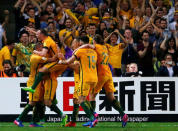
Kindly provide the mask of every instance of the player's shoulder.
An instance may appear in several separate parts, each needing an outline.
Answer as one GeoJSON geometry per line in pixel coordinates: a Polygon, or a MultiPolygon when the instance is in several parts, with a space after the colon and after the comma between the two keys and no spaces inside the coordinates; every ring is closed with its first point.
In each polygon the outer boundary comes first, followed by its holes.
{"type": "Polygon", "coordinates": [[[59,34],[62,33],[66,32],[66,29],[63,29],[59,31],[59,34]]]}
{"type": "Polygon", "coordinates": [[[87,53],[85,54],[95,53],[97,52],[93,49],[87,48],[82,48],[84,49],[79,49],[78,52],[82,52],[83,54],[87,53]]]}
{"type": "Polygon", "coordinates": [[[3,51],[7,50],[7,46],[4,46],[0,51],[0,52],[4,52],[3,51]]]}
{"type": "Polygon", "coordinates": [[[56,42],[49,36],[48,36],[44,42],[44,43],[53,44],[56,42]]]}
{"type": "Polygon", "coordinates": [[[95,47],[98,48],[107,48],[107,45],[103,44],[104,45],[100,44],[95,44],[95,47]]]}
{"type": "Polygon", "coordinates": [[[103,51],[101,52],[105,51],[103,52],[108,51],[108,49],[106,45],[95,44],[95,50],[98,52],[100,52],[103,51]]]}

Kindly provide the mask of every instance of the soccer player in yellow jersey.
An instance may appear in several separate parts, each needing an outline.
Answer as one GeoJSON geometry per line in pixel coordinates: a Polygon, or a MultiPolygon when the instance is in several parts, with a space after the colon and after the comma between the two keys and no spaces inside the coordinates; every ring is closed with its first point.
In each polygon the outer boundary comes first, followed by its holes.
{"type": "MultiPolygon", "coordinates": [[[[31,111],[38,101],[42,103],[43,99],[43,95],[45,100],[45,94],[43,94],[43,92],[45,93],[48,91],[44,91],[42,84],[42,82],[37,86],[36,91],[36,92],[32,94],[33,93],[29,93],[29,104],[27,104],[23,111],[20,115],[14,122],[17,126],[23,127],[22,121],[24,117],[28,114],[29,111],[31,111]]],[[[38,55],[34,54],[32,54],[30,61],[31,64],[30,69],[31,70],[30,75],[28,80],[27,85],[30,86],[32,85],[35,79],[35,75],[37,74],[38,70],[42,64],[48,62],[52,62],[56,61],[57,57],[55,56],[51,58],[42,57],[38,55]]],[[[51,105],[49,108],[53,111],[55,112],[64,119],[63,114],[56,105],[51,105]]],[[[36,46],[36,50],[40,51],[42,49],[43,45],[41,43],[37,43],[36,46]]],[[[29,126],[34,127],[34,126],[38,127],[42,127],[41,126],[35,123],[33,123],[29,126]]],[[[45,81],[45,85],[47,80],[48,82],[48,80],[47,78],[45,81]]]]}
{"type": "MultiPolygon", "coordinates": [[[[76,60],[78,60],[80,63],[80,76],[79,91],[78,95],[79,97],[78,99],[80,104],[84,110],[85,114],[86,113],[90,120],[88,126],[91,128],[95,126],[97,122],[96,116],[95,118],[94,116],[94,112],[93,112],[90,104],[89,103],[86,99],[89,94],[89,93],[93,93],[93,92],[98,80],[97,75],[96,63],[97,61],[97,56],[96,52],[92,49],[78,49],[73,56],[67,60],[61,61],[59,61],[59,64],[66,64],[68,65],[72,63],[76,60]]],[[[84,36],[80,38],[80,44],[88,44],[89,42],[89,38],[86,36],[84,36]]]]}
{"type": "MultiPolygon", "coordinates": [[[[30,91],[29,96],[29,103],[21,114],[14,122],[15,124],[19,126],[23,126],[22,122],[21,122],[23,119],[28,113],[28,112],[32,110],[34,105],[36,105],[36,103],[40,101],[42,103],[43,99],[44,100],[44,104],[47,106],[53,111],[59,115],[62,119],[62,125],[65,125],[67,120],[67,115],[63,114],[60,110],[56,105],[52,103],[53,97],[54,97],[57,86],[56,73],[52,73],[51,75],[50,73],[50,78],[45,78],[44,83],[44,89],[42,86],[42,81],[37,87],[35,93],[32,94],[30,91]]],[[[27,84],[27,86],[31,86],[34,83],[35,77],[40,67],[43,64],[47,62],[52,62],[56,61],[57,57],[57,55],[53,56],[52,58],[48,58],[33,54],[31,57],[30,62],[31,66],[30,67],[30,75],[27,84]]],[[[43,45],[39,43],[36,46],[36,48],[39,52],[41,48],[42,50],[43,45]]],[[[34,123],[29,126],[33,127],[36,126],[40,127],[40,125],[34,123]]],[[[56,72],[59,73],[61,72],[56,72]]]]}
{"type": "MultiPolygon", "coordinates": [[[[78,95],[79,89],[80,77],[79,75],[80,65],[79,61],[74,61],[74,63],[69,67],[72,68],[74,71],[74,78],[75,84],[73,96],[73,105],[74,103],[73,108],[72,118],[71,120],[73,121],[71,121],[64,126],[69,127],[75,127],[76,125],[76,119],[78,115],[79,110],[79,106],[78,95]]],[[[77,49],[80,45],[80,40],[79,38],[75,38],[72,43],[72,48],[73,50],[77,49]]]]}
{"type": "Polygon", "coordinates": [[[116,91],[114,87],[112,76],[112,74],[109,67],[108,63],[109,61],[109,57],[108,50],[101,36],[99,35],[95,35],[93,42],[94,42],[94,45],[89,44],[81,46],[80,49],[84,49],[88,47],[94,49],[97,53],[98,58],[97,62],[97,66],[98,72],[97,71],[98,77],[98,82],[96,86],[96,88],[94,88],[94,93],[91,93],[90,96],[90,103],[94,111],[95,109],[96,104],[95,99],[96,95],[100,92],[102,88],[104,88],[106,93],[106,95],[108,99],[112,104],[113,107],[119,112],[122,117],[122,126],[125,127],[127,122],[128,118],[127,114],[124,113],[122,108],[121,107],[119,102],[114,96],[114,92],[116,91]]]}
{"type": "MultiPolygon", "coordinates": [[[[43,57],[51,58],[52,57],[59,53],[60,51],[57,45],[53,39],[46,34],[48,33],[44,30],[40,30],[36,32],[35,32],[29,28],[26,29],[31,32],[36,33],[36,34],[39,40],[41,40],[43,44],[43,48],[42,51],[40,51],[34,50],[33,53],[43,57]]],[[[34,93],[37,86],[41,81],[44,75],[49,72],[51,73],[54,72],[59,71],[63,72],[68,67],[66,66],[57,64],[57,62],[51,62],[53,63],[48,63],[43,66],[43,67],[39,69],[39,71],[36,75],[35,80],[32,86],[30,87],[22,88],[23,90],[28,91],[34,93]]]]}

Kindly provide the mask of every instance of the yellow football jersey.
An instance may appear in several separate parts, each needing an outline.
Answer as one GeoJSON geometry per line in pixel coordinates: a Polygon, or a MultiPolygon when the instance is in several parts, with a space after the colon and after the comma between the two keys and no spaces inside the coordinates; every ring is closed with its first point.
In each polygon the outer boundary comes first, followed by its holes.
{"type": "Polygon", "coordinates": [[[107,47],[104,45],[95,44],[95,48],[97,55],[97,64],[98,72],[98,76],[107,76],[112,77],[112,73],[111,72],[108,64],[109,62],[109,56],[107,47]]]}
{"type": "Polygon", "coordinates": [[[89,8],[89,9],[85,11],[85,15],[92,16],[99,14],[98,13],[98,8],[89,8]]]}
{"type": "Polygon", "coordinates": [[[32,54],[30,60],[30,73],[28,81],[29,85],[32,85],[34,81],[35,77],[35,76],[37,73],[39,68],[42,67],[43,63],[47,62],[47,59],[38,55],[34,54],[32,54]]]}
{"type": "MultiPolygon", "coordinates": [[[[80,75],[79,70],[74,70],[74,78],[75,86],[74,90],[73,97],[74,98],[78,99],[79,91],[80,75]]],[[[74,64],[79,63],[78,61],[74,61],[74,64]]],[[[80,69],[79,67],[78,69],[80,69]]]]}
{"type": "Polygon", "coordinates": [[[5,47],[3,47],[0,51],[0,70],[3,70],[3,65],[2,64],[4,60],[11,60],[11,55],[10,51],[6,45],[5,47]]]}
{"type": "Polygon", "coordinates": [[[48,49],[47,57],[52,57],[56,54],[58,53],[58,47],[54,40],[52,38],[48,36],[43,42],[43,48],[44,48],[48,49]]]}
{"type": "Polygon", "coordinates": [[[97,76],[97,71],[96,66],[97,60],[97,56],[96,52],[92,49],[79,49],[79,50],[75,52],[75,57],[78,58],[76,59],[80,61],[80,81],[85,82],[96,82],[98,81],[97,76]]]}
{"type": "MultiPolygon", "coordinates": [[[[59,34],[59,38],[63,36],[64,34],[65,33],[66,33],[65,37],[67,37],[72,34],[70,33],[73,31],[69,31],[65,29],[64,29],[60,31],[59,34]]],[[[65,42],[65,44],[69,47],[71,47],[71,44],[73,40],[72,36],[70,36],[65,42]]],[[[79,36],[79,31],[77,30],[76,29],[75,34],[76,37],[79,36]]]]}
{"type": "MultiPolygon", "coordinates": [[[[78,71],[74,70],[74,77],[75,83],[75,87],[79,87],[78,86],[80,79],[79,71],[77,70],[78,71]]],[[[74,65],[76,63],[78,63],[78,61],[74,61],[74,65]]],[[[79,69],[80,69],[80,68],[79,67],[79,69]]]]}
{"type": "Polygon", "coordinates": [[[128,19],[130,19],[132,16],[132,11],[130,10],[129,9],[126,13],[124,10],[120,10],[120,15],[123,16],[124,16],[128,19]]]}
{"type": "Polygon", "coordinates": [[[121,61],[123,50],[123,48],[121,46],[122,43],[121,43],[119,44],[118,44],[114,46],[110,45],[111,44],[106,44],[107,48],[108,48],[109,54],[110,57],[109,62],[112,66],[114,68],[121,68],[121,61]]]}

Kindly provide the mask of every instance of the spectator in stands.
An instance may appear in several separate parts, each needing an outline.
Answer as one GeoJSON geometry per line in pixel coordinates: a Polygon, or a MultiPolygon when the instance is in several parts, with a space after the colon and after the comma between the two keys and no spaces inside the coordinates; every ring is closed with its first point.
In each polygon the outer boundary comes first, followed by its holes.
{"type": "Polygon", "coordinates": [[[60,30],[59,34],[59,38],[61,42],[61,36],[62,38],[64,35],[65,38],[64,42],[70,49],[71,45],[71,44],[73,40],[73,38],[79,36],[79,31],[75,29],[77,28],[72,25],[74,24],[72,20],[68,18],[68,19],[65,20],[65,29],[61,30],[60,30]]]}
{"type": "MultiPolygon", "coordinates": [[[[109,55],[110,57],[109,62],[111,65],[113,69],[114,76],[121,76],[122,72],[121,74],[121,63],[122,53],[125,47],[126,47],[126,43],[117,43],[119,33],[121,35],[118,30],[113,32],[103,41],[107,42],[109,39],[109,43],[107,44],[106,45],[108,49],[109,55]]],[[[123,37],[122,35],[121,37],[123,37]]]]}
{"type": "Polygon", "coordinates": [[[56,26],[54,22],[49,22],[47,28],[44,29],[47,31],[48,35],[52,37],[55,41],[58,41],[58,38],[57,40],[58,36],[57,37],[58,33],[58,29],[57,31],[56,26]]]}
{"type": "Polygon", "coordinates": [[[117,5],[121,7],[121,9],[119,13],[120,15],[127,18],[128,19],[130,19],[132,16],[131,3],[128,3],[131,1],[123,0],[119,0],[117,4],[117,5]]]}
{"type": "Polygon", "coordinates": [[[107,29],[107,26],[105,22],[103,21],[102,20],[98,26],[98,28],[96,32],[96,33],[101,35],[102,36],[103,36],[102,32],[103,34],[103,30],[107,29]]]}
{"type": "Polygon", "coordinates": [[[20,11],[22,7],[23,6],[25,1],[23,0],[17,0],[17,1],[14,6],[14,10],[15,20],[15,38],[18,39],[18,33],[20,30],[24,25],[24,20],[22,16],[20,11]]]}
{"type": "Polygon", "coordinates": [[[30,57],[32,53],[34,48],[34,44],[30,43],[29,42],[29,33],[27,32],[22,32],[20,35],[20,42],[16,44],[15,43],[15,47],[12,53],[13,59],[13,61],[14,65],[18,66],[23,64],[24,65],[26,66],[26,69],[24,73],[24,76],[28,76],[28,75],[30,71],[30,57]]]}
{"type": "Polygon", "coordinates": [[[6,60],[12,60],[11,57],[11,53],[15,45],[16,44],[12,41],[13,42],[8,42],[6,46],[3,47],[0,51],[0,70],[3,70],[3,61],[6,60]]]}
{"type": "Polygon", "coordinates": [[[165,66],[161,66],[158,72],[158,76],[168,76],[170,77],[174,76],[178,76],[178,66],[174,64],[176,63],[174,62],[171,55],[169,54],[168,53],[165,57],[165,66]]]}
{"type": "MultiPolygon", "coordinates": [[[[30,10],[29,8],[27,14],[24,15],[25,23],[27,23],[30,21],[34,21],[32,22],[35,23],[35,28],[38,29],[40,28],[40,20],[38,15],[35,15],[35,9],[34,8],[30,8],[30,10]]],[[[25,24],[25,25],[26,25],[27,24],[25,24]]]]}
{"type": "MultiPolygon", "coordinates": [[[[153,66],[156,72],[158,72],[164,57],[167,53],[172,55],[174,63],[178,63],[177,53],[178,23],[177,17],[178,1],[168,0],[81,0],[17,0],[16,4],[14,5],[15,9],[16,33],[16,40],[17,38],[17,34],[21,34],[25,30],[25,26],[31,27],[35,30],[38,28],[42,28],[47,30],[49,35],[51,35],[55,41],[61,44],[61,51],[67,59],[70,56],[72,51],[71,47],[71,43],[75,37],[87,35],[90,39],[90,43],[92,44],[93,38],[96,34],[100,34],[104,39],[109,38],[107,42],[108,48],[110,51],[111,59],[116,59],[113,69],[117,66],[119,70],[121,66],[124,74],[127,64],[133,63],[137,63],[139,68],[143,68],[143,75],[150,76],[154,75],[153,66]],[[118,32],[125,37],[122,39],[118,32]],[[121,48],[123,44],[124,43],[126,47],[121,48]],[[110,32],[114,32],[110,36],[110,32]]],[[[29,42],[25,44],[21,44],[20,50],[19,61],[24,61],[20,63],[25,63],[29,61],[26,57],[30,57],[31,43],[36,43],[37,41],[35,34],[29,33],[29,42]],[[20,56],[24,56],[21,59],[20,56]]],[[[0,45],[1,43],[2,33],[5,28],[0,26],[0,45]]],[[[24,43],[23,40],[26,41],[28,37],[20,38],[20,43],[24,43]]],[[[114,74],[118,76],[118,73],[114,74]]]]}
{"type": "MultiPolygon", "coordinates": [[[[163,55],[166,54],[171,54],[173,59],[173,61],[177,63],[178,61],[178,37],[176,36],[176,32],[175,34],[171,36],[172,37],[168,39],[167,35],[161,44],[160,47],[162,50],[163,55]]],[[[163,57],[165,57],[164,55],[163,57]]]]}
{"type": "Polygon", "coordinates": [[[17,77],[18,76],[16,72],[14,70],[12,64],[10,60],[4,60],[3,63],[3,68],[4,69],[0,70],[0,77],[17,77]]]}
{"type": "Polygon", "coordinates": [[[141,73],[138,69],[138,67],[136,63],[131,63],[127,65],[127,71],[124,76],[127,77],[137,77],[142,75],[142,71],[141,73]]]}
{"type": "Polygon", "coordinates": [[[9,17],[9,11],[8,10],[4,10],[4,11],[3,15],[5,16],[1,16],[0,19],[0,49],[7,43],[6,32],[4,28],[8,23],[9,17]]]}
{"type": "Polygon", "coordinates": [[[40,29],[42,29],[46,28],[48,24],[48,20],[49,16],[48,12],[42,12],[41,16],[40,25],[40,29]]]}
{"type": "MultiPolygon", "coordinates": [[[[31,32],[29,32],[29,43],[31,43],[36,44],[38,41],[36,36],[37,35],[31,32]]],[[[34,30],[35,32],[35,28],[31,28],[34,30]]]]}
{"type": "Polygon", "coordinates": [[[176,24],[178,24],[178,12],[177,10],[174,14],[174,21],[169,24],[169,27],[170,31],[174,32],[175,30],[176,32],[176,24]]]}
{"type": "Polygon", "coordinates": [[[171,36],[171,32],[167,29],[168,25],[167,24],[167,20],[165,19],[161,19],[160,21],[162,33],[163,38],[167,35],[169,39],[171,36]]]}
{"type": "Polygon", "coordinates": [[[121,60],[122,66],[122,73],[124,74],[126,71],[126,65],[130,64],[131,63],[138,63],[138,58],[137,47],[137,43],[135,43],[133,38],[132,36],[132,32],[130,28],[126,28],[128,29],[125,29],[124,35],[127,42],[128,42],[128,46],[124,49],[122,56],[122,62],[121,60]]]}
{"type": "Polygon", "coordinates": [[[1,20],[0,23],[0,50],[3,46],[3,40],[6,41],[4,43],[6,43],[7,42],[6,33],[2,25],[3,25],[1,20]]]}
{"type": "Polygon", "coordinates": [[[92,44],[93,44],[93,39],[96,33],[96,29],[97,29],[95,24],[91,24],[93,23],[89,24],[89,34],[88,35],[89,39],[89,43],[92,44]]]}
{"type": "Polygon", "coordinates": [[[155,44],[156,44],[155,42],[154,44],[149,42],[149,33],[146,31],[145,30],[142,34],[142,40],[140,44],[139,42],[137,49],[139,56],[139,66],[140,68],[143,72],[143,76],[152,76],[154,75],[153,64],[153,54],[154,56],[153,52],[155,48],[155,44]]]}
{"type": "Polygon", "coordinates": [[[51,3],[48,3],[45,10],[49,15],[49,17],[50,17],[54,18],[55,14],[54,11],[55,11],[51,3]]]}

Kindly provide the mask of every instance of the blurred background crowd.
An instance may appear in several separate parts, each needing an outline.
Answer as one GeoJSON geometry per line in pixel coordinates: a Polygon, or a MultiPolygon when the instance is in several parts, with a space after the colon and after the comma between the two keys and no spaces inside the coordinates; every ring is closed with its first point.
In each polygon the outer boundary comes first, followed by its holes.
{"type": "MultiPolygon", "coordinates": [[[[28,77],[30,70],[30,57],[33,52],[34,47],[38,40],[34,34],[27,31],[25,27],[29,27],[35,30],[41,29],[45,29],[48,33],[56,42],[67,60],[72,54],[72,49],[71,45],[72,41],[75,37],[87,35],[89,38],[91,44],[93,44],[93,38],[96,34],[100,34],[103,38],[109,52],[110,58],[109,63],[114,76],[127,76],[129,65],[136,65],[129,68],[136,68],[136,72],[141,71],[140,76],[178,76],[178,0],[18,0],[9,4],[13,7],[10,9],[0,10],[1,14],[0,19],[0,77],[15,76],[14,72],[16,72],[17,76],[23,76],[28,77]],[[14,30],[8,29],[12,27],[8,24],[12,21],[14,22],[13,26],[14,30]]],[[[73,76],[73,70],[67,69],[62,76],[73,76]]]]}

